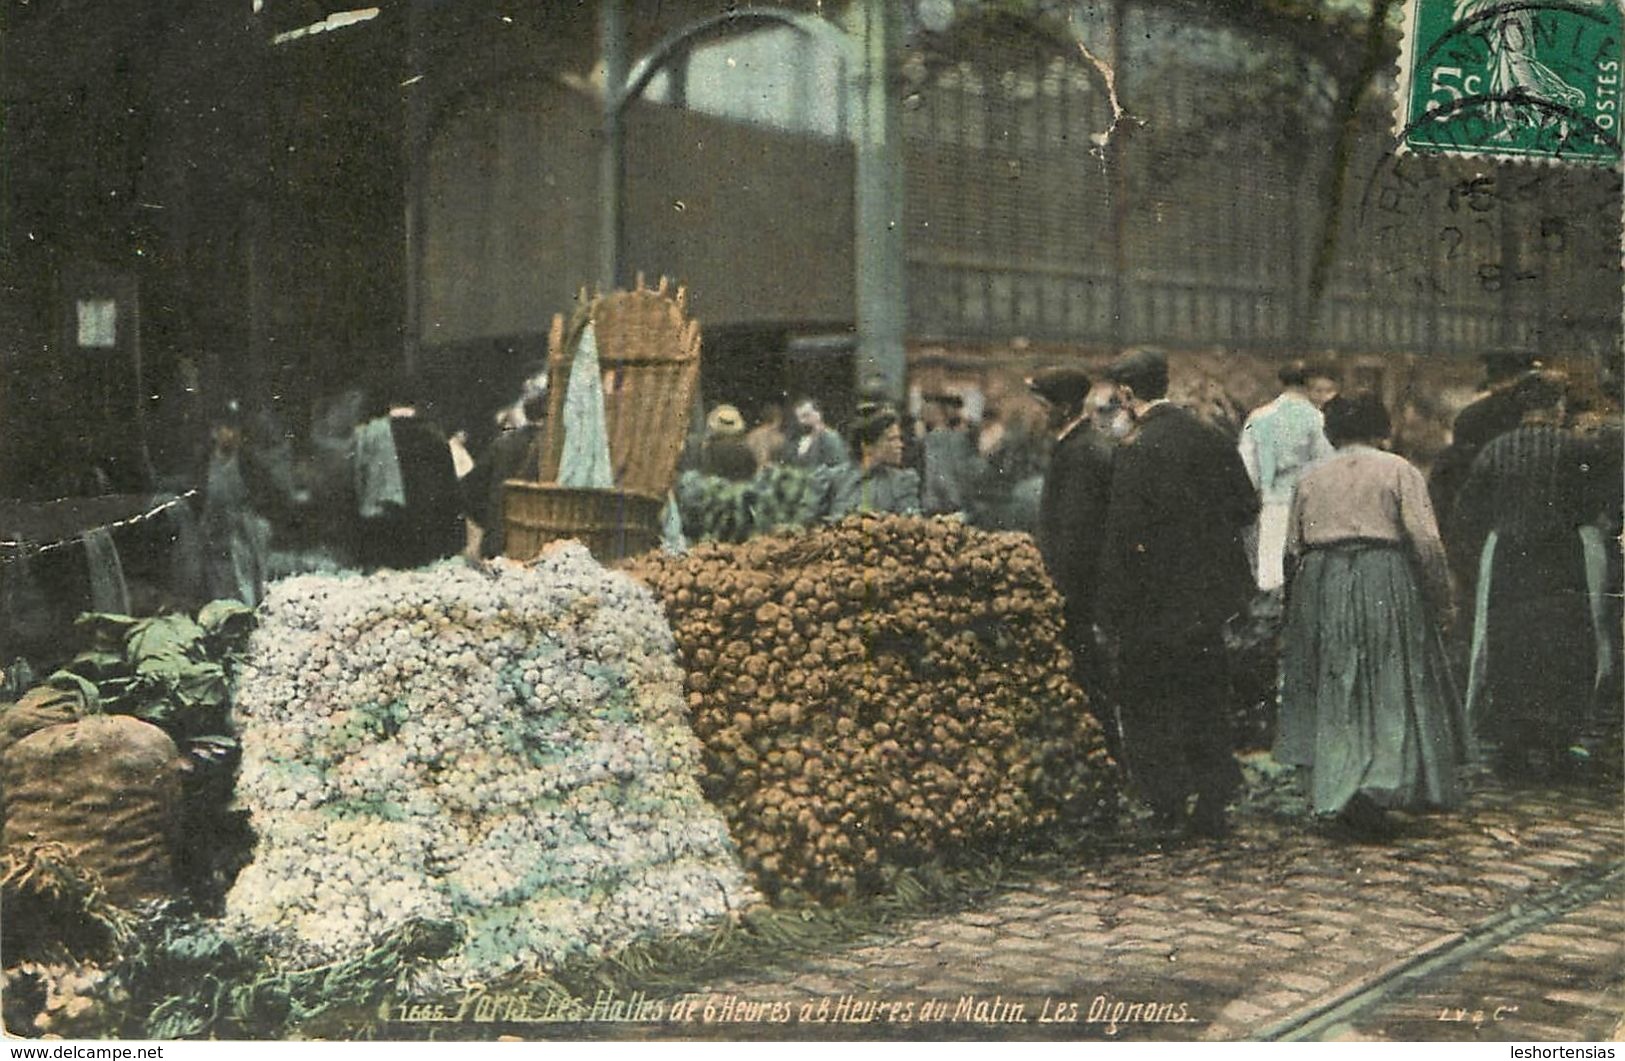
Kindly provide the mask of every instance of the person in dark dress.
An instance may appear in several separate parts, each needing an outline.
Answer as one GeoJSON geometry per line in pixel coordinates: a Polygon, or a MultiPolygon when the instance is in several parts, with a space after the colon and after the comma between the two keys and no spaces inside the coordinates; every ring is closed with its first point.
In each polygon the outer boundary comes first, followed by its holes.
{"type": "Polygon", "coordinates": [[[1116,696],[1126,766],[1162,829],[1187,825],[1197,835],[1218,836],[1226,831],[1225,804],[1241,779],[1232,751],[1228,705],[1229,685],[1223,633],[1226,623],[1245,610],[1253,589],[1242,533],[1258,515],[1259,500],[1240,457],[1231,442],[1167,399],[1168,365],[1160,351],[1139,350],[1122,356],[1107,369],[1119,403],[1133,415],[1136,427],[1116,453],[1101,558],[1097,621],[1117,664],[1116,696]]]}
{"type": "Polygon", "coordinates": [[[534,479],[537,471],[533,464],[533,449],[546,413],[547,399],[545,393],[535,393],[525,397],[522,408],[525,421],[522,425],[502,431],[488,446],[472,470],[461,482],[465,510],[471,520],[481,528],[480,556],[488,559],[503,555],[505,544],[504,504],[505,484],[509,479],[534,479]]]}
{"type": "Polygon", "coordinates": [[[356,430],[363,449],[358,455],[358,480],[375,470],[388,485],[381,492],[370,490],[358,481],[358,490],[363,508],[356,553],[364,568],[411,569],[460,553],[465,543],[460,492],[451,450],[444,436],[408,402],[394,402],[380,410],[380,414],[356,430]]]}
{"type": "Polygon", "coordinates": [[[1525,409],[1522,426],[1493,440],[1478,456],[1458,497],[1455,520],[1466,546],[1478,559],[1467,712],[1480,737],[1497,747],[1498,764],[1504,773],[1559,772],[1571,766],[1569,752],[1590,717],[1595,691],[1606,684],[1611,653],[1601,605],[1607,564],[1604,543],[1590,508],[1585,451],[1578,439],[1561,426],[1565,380],[1553,373],[1540,373],[1523,380],[1513,392],[1525,409]]]}
{"type": "Polygon", "coordinates": [[[1063,599],[1065,642],[1073,657],[1075,677],[1085,692],[1094,693],[1101,685],[1093,629],[1101,544],[1111,487],[1114,441],[1096,429],[1084,406],[1093,383],[1088,375],[1079,369],[1062,367],[1041,371],[1028,380],[1028,386],[1048,407],[1055,436],[1041,494],[1036,538],[1046,569],[1063,599]]]}
{"type": "Polygon", "coordinates": [[[1496,351],[1482,356],[1486,371],[1484,394],[1458,412],[1451,429],[1451,443],[1433,464],[1429,479],[1429,497],[1441,523],[1441,531],[1458,585],[1464,593],[1471,594],[1477,557],[1471,549],[1462,547],[1462,536],[1453,523],[1457,497],[1478,454],[1497,437],[1519,427],[1525,410],[1515,391],[1519,382],[1530,374],[1538,363],[1534,354],[1516,351],[1496,351]]]}

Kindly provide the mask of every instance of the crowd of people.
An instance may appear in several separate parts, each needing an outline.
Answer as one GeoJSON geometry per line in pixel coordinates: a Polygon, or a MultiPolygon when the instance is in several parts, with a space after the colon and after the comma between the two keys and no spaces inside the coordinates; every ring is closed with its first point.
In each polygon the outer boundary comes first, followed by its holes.
{"type": "MultiPolygon", "coordinates": [[[[398,382],[385,381],[368,396],[356,392],[334,403],[311,425],[311,456],[299,475],[285,432],[262,413],[249,413],[230,400],[200,419],[204,440],[174,460],[163,487],[176,495],[195,487],[197,522],[182,535],[175,590],[180,596],[207,599],[230,597],[257,604],[274,569],[272,528],[297,528],[339,566],[362,569],[409,568],[461,553],[488,558],[504,552],[503,482],[529,474],[547,405],[542,389],[532,387],[515,407],[504,409],[494,438],[471,454],[463,431],[449,432],[421,412],[414,395],[398,382]]],[[[808,519],[834,519],[856,511],[962,513],[988,476],[989,463],[969,425],[958,414],[958,396],[931,395],[924,423],[878,401],[864,402],[845,436],[828,425],[812,399],[795,403],[787,428],[782,409],[771,406],[753,428],[731,404],[710,409],[692,468],[737,483],[779,464],[817,474],[816,509],[808,519]]],[[[992,450],[994,459],[1029,440],[1014,434],[992,450]]],[[[290,535],[278,533],[278,550],[287,550],[290,535]]]]}
{"type": "MultiPolygon", "coordinates": [[[[1390,811],[1453,807],[1459,801],[1461,770],[1486,755],[1506,776],[1557,775],[1583,768],[1599,704],[1619,703],[1621,451],[1620,420],[1576,401],[1571,382],[1527,355],[1490,355],[1485,395],[1461,411],[1430,476],[1388,448],[1394,425],[1377,395],[1341,395],[1335,371],[1295,361],[1280,369],[1280,394],[1248,415],[1236,441],[1169,396],[1169,361],[1158,351],[1131,350],[1096,379],[1073,365],[1038,372],[1027,383],[1049,414],[1048,454],[1034,454],[1043,437],[985,411],[973,426],[958,394],[926,393],[918,418],[877,396],[862,402],[843,435],[811,400],[765,408],[754,426],[731,404],[711,408],[689,465],[702,474],[740,483],[778,465],[802,469],[820,484],[810,519],[837,519],[855,512],[985,515],[990,482],[1041,481],[1029,522],[1061,597],[1076,677],[1160,827],[1217,836],[1240,777],[1232,749],[1226,633],[1261,614],[1280,617],[1274,758],[1306,770],[1313,811],[1365,836],[1390,828],[1390,811]]],[[[460,553],[492,557],[503,553],[503,482],[527,475],[547,403],[533,391],[477,459],[392,386],[317,423],[331,466],[301,498],[284,437],[230,403],[215,415],[195,462],[197,548],[175,570],[202,596],[258,601],[270,576],[271,517],[322,512],[345,566],[408,568],[460,553]]]]}
{"type": "MultiPolygon", "coordinates": [[[[490,559],[504,552],[503,482],[528,475],[547,405],[543,390],[532,387],[515,407],[504,409],[494,438],[471,454],[463,432],[448,432],[424,414],[401,383],[386,381],[369,397],[337,403],[312,426],[312,459],[301,490],[294,485],[293,459],[279,429],[229,403],[209,418],[209,445],[181,465],[171,488],[197,486],[201,564],[194,595],[258,602],[271,571],[271,522],[315,524],[321,550],[342,566],[365,569],[414,567],[461,552],[490,559]]],[[[918,419],[881,400],[864,400],[844,435],[827,423],[817,402],[805,398],[789,408],[768,405],[752,427],[733,404],[714,405],[703,418],[703,438],[686,465],[693,471],[736,483],[776,466],[801,469],[817,484],[804,521],[836,519],[857,511],[982,515],[1008,496],[1016,475],[1037,481],[1042,459],[1031,450],[1039,441],[1018,430],[981,431],[961,415],[961,396],[933,392],[918,419]]]]}
{"type": "Polygon", "coordinates": [[[813,476],[817,485],[803,519],[807,522],[838,519],[857,511],[962,516],[979,525],[1030,529],[1037,511],[1024,512],[1018,488],[1026,481],[1037,484],[1044,464],[1039,441],[1021,429],[1005,425],[994,408],[986,409],[974,423],[963,415],[964,397],[951,392],[935,391],[922,395],[918,417],[884,398],[870,396],[861,401],[844,434],[830,425],[817,401],[806,399],[793,403],[788,421],[777,402],[765,405],[755,426],[748,428],[737,406],[717,405],[707,414],[705,435],[688,466],[697,473],[734,482],[746,482],[775,466],[797,468],[813,476]]]}
{"type": "Polygon", "coordinates": [[[206,426],[203,443],[194,449],[178,446],[157,480],[162,494],[193,499],[175,511],[195,514],[195,519],[177,519],[165,600],[194,601],[228,598],[258,604],[270,579],[300,564],[369,570],[416,567],[462,553],[486,558],[502,554],[502,483],[523,475],[546,404],[537,391],[505,413],[495,438],[474,457],[463,430],[449,432],[423,411],[409,386],[388,379],[370,392],[346,391],[328,403],[311,424],[308,453],[297,459],[285,428],[266,410],[248,411],[231,399],[196,419],[206,426]]]}
{"type": "Polygon", "coordinates": [[[1168,399],[1168,360],[1156,351],[1132,351],[1111,364],[1099,382],[1073,367],[1040,372],[1029,383],[1050,408],[1054,439],[1037,540],[1063,599],[1076,675],[1160,827],[1212,836],[1226,831],[1225,805],[1239,780],[1228,728],[1225,627],[1273,602],[1281,613],[1276,760],[1305,770],[1312,809],[1338,829],[1368,838],[1389,833],[1393,811],[1440,810],[1458,804],[1462,771],[1487,750],[1507,776],[1566,774],[1585,763],[1583,737],[1601,705],[1618,705],[1620,442],[1619,419],[1572,408],[1568,380],[1527,356],[1492,355],[1488,394],[1461,412],[1455,439],[1429,480],[1416,466],[1386,448],[1394,427],[1376,394],[1339,395],[1335,372],[1296,361],[1280,370],[1281,394],[1248,416],[1238,446],[1168,399]],[[1466,647],[1466,674],[1453,669],[1451,644],[1466,647]]]}
{"type": "MultiPolygon", "coordinates": [[[[231,401],[211,418],[210,445],[196,486],[200,500],[196,550],[202,557],[200,587],[178,587],[184,594],[208,599],[233,598],[256,605],[274,571],[272,525],[315,527],[323,550],[343,566],[365,569],[414,567],[460,553],[469,541],[465,518],[486,511],[461,483],[473,466],[434,421],[420,415],[414,399],[401,386],[380,387],[370,404],[358,403],[348,418],[339,414],[325,437],[318,423],[315,459],[307,475],[299,476],[285,434],[263,416],[248,416],[231,401]]],[[[171,485],[177,489],[189,485],[182,472],[171,485]]],[[[188,542],[180,541],[176,554],[186,556],[188,542]]]]}

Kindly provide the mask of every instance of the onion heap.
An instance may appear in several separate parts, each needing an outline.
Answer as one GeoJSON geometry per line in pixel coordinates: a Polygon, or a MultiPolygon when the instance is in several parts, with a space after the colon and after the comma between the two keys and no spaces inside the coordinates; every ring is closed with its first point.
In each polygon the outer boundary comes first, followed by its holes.
{"type": "Polygon", "coordinates": [[[501,561],[484,572],[454,561],[421,571],[355,576],[301,576],[272,585],[239,683],[235,719],[243,749],[236,797],[249,809],[258,839],[254,858],[227,895],[227,922],[234,932],[270,937],[290,960],[329,960],[354,951],[413,918],[460,922],[465,943],[441,963],[437,976],[455,983],[552,965],[571,955],[597,956],[649,935],[685,932],[760,900],[746,881],[726,827],[696,786],[700,752],[688,722],[670,628],[645,586],[601,568],[577,543],[566,543],[528,567],[501,561]]]}
{"type": "Polygon", "coordinates": [[[979,847],[1060,824],[1087,828],[1116,814],[1116,768],[1069,672],[1070,659],[1061,642],[1061,604],[1031,539],[1024,534],[979,532],[951,519],[864,514],[812,531],[762,537],[743,544],[703,543],[681,557],[650,555],[633,568],[663,599],[677,639],[695,731],[704,747],[702,788],[723,810],[757,883],[765,892],[839,901],[878,886],[896,868],[939,857],[953,862],[979,847]]]}

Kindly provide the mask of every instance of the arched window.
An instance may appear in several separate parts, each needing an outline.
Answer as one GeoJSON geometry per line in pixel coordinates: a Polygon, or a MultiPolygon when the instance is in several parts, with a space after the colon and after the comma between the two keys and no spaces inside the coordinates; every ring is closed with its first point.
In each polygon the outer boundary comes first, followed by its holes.
{"type": "Polygon", "coordinates": [[[704,114],[827,139],[845,139],[852,124],[847,113],[846,60],[839,52],[821,46],[806,32],[789,25],[774,25],[695,44],[674,55],[655,75],[641,97],[650,102],[690,109],[704,114]]]}

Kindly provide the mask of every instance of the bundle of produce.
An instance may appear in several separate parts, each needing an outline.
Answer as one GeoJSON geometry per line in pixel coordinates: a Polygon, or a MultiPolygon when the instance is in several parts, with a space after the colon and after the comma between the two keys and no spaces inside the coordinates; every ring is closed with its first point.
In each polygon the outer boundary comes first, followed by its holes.
{"type": "Polygon", "coordinates": [[[29,689],[16,703],[0,705],[0,756],[9,750],[15,743],[37,731],[51,726],[72,723],[88,711],[84,694],[76,689],[42,685],[29,689]]]}
{"type": "Polygon", "coordinates": [[[92,715],[73,723],[51,726],[31,733],[8,748],[0,762],[6,796],[4,826],[0,844],[6,851],[24,853],[36,845],[55,843],[65,848],[76,862],[97,875],[113,902],[124,905],[168,895],[174,887],[172,849],[178,831],[184,762],[175,745],[161,729],[127,716],[92,715]]]}
{"type": "MultiPolygon", "coordinates": [[[[132,716],[155,727],[185,755],[173,848],[175,877],[194,898],[209,906],[217,903],[245,858],[249,839],[240,816],[229,810],[236,747],[227,718],[231,685],[254,624],[254,611],[237,601],[222,600],[207,604],[194,616],[176,613],[140,618],[115,614],[83,614],[74,622],[74,635],[82,650],[15,705],[0,708],[0,747],[50,720],[67,722],[86,715],[132,716]]],[[[127,725],[117,731],[156,744],[151,730],[127,725]]]]}
{"type": "Polygon", "coordinates": [[[135,916],[119,912],[117,948],[82,961],[59,956],[8,962],[0,988],[6,1030],[14,1034],[127,1039],[229,1038],[238,1039],[353,1038],[357,1029],[373,1025],[383,1004],[411,992],[416,976],[452,950],[460,939],[456,926],[441,922],[410,921],[340,960],[303,968],[289,968],[261,939],[237,940],[223,932],[219,920],[197,918],[182,907],[162,905],[144,908],[135,916]]]}
{"type": "Polygon", "coordinates": [[[835,899],[881,882],[891,868],[939,856],[951,860],[979,844],[1010,839],[1057,822],[1083,826],[1109,817],[1115,808],[1115,775],[1098,730],[1068,674],[1069,659],[1060,642],[1060,603],[1029,537],[973,530],[954,520],[864,515],[808,532],[759,538],[742,545],[701,544],[684,557],[650,556],[637,569],[664,600],[678,640],[696,732],[705,746],[703,788],[725,811],[749,866],[765,890],[835,899]]]}
{"type": "Polygon", "coordinates": [[[0,900],[7,915],[0,923],[0,950],[8,967],[23,961],[70,961],[88,958],[104,959],[116,955],[129,931],[130,915],[110,901],[98,875],[86,869],[62,843],[47,842],[0,852],[0,900]]]}
{"type": "Polygon", "coordinates": [[[791,466],[776,465],[762,469],[752,480],[740,482],[697,471],[686,471],[679,477],[675,491],[685,536],[692,541],[738,542],[785,527],[802,526],[815,520],[827,504],[834,469],[821,468],[813,471],[791,466]]]}
{"type": "Polygon", "coordinates": [[[74,624],[75,658],[12,704],[0,705],[0,779],[6,796],[0,874],[3,887],[6,1024],[11,1031],[76,1035],[106,1032],[106,1002],[119,994],[102,965],[120,959],[129,941],[130,906],[173,897],[182,885],[201,899],[218,901],[247,844],[229,803],[233,746],[226,719],[230,679],[254,617],[248,607],[224,600],[206,606],[194,617],[174,613],[142,619],[114,614],[81,615],[74,624]]]}
{"type": "Polygon", "coordinates": [[[412,994],[415,978],[453,950],[460,939],[456,926],[442,922],[408,921],[366,947],[351,951],[337,961],[291,969],[263,939],[244,940],[227,935],[219,921],[154,916],[139,921],[126,957],[111,967],[112,983],[92,992],[116,1020],[105,1034],[119,1038],[163,1039],[190,1038],[229,1039],[354,1039],[357,1029],[375,1026],[382,1004],[412,994]]]}
{"type": "Polygon", "coordinates": [[[98,1032],[98,990],[107,986],[107,972],[99,965],[116,958],[129,940],[137,922],[133,916],[111,902],[98,875],[86,869],[64,845],[53,841],[0,851],[0,907],[6,914],[0,922],[0,952],[6,965],[0,984],[5,1030],[11,1034],[28,1035],[47,1033],[81,1038],[98,1032]]]}
{"type": "Polygon", "coordinates": [[[237,717],[243,757],[236,791],[259,835],[255,856],[227,897],[227,917],[235,932],[270,933],[290,959],[337,958],[413,918],[460,923],[466,941],[439,969],[450,978],[488,977],[512,968],[548,966],[573,953],[597,954],[647,935],[688,930],[754,901],[721,818],[705,802],[695,781],[700,751],[688,725],[671,631],[649,591],[627,577],[607,572],[573,541],[551,549],[530,568],[502,561],[484,571],[454,561],[421,571],[354,577],[305,576],[276,584],[269,593],[238,690],[237,717]]]}
{"type": "Polygon", "coordinates": [[[254,610],[236,600],[218,600],[206,605],[193,617],[175,612],[146,618],[100,613],[82,614],[75,622],[75,635],[87,646],[45,681],[47,685],[78,692],[90,709],[103,713],[131,715],[160,727],[180,744],[197,739],[207,744],[227,743],[230,684],[254,625],[254,610]]]}

